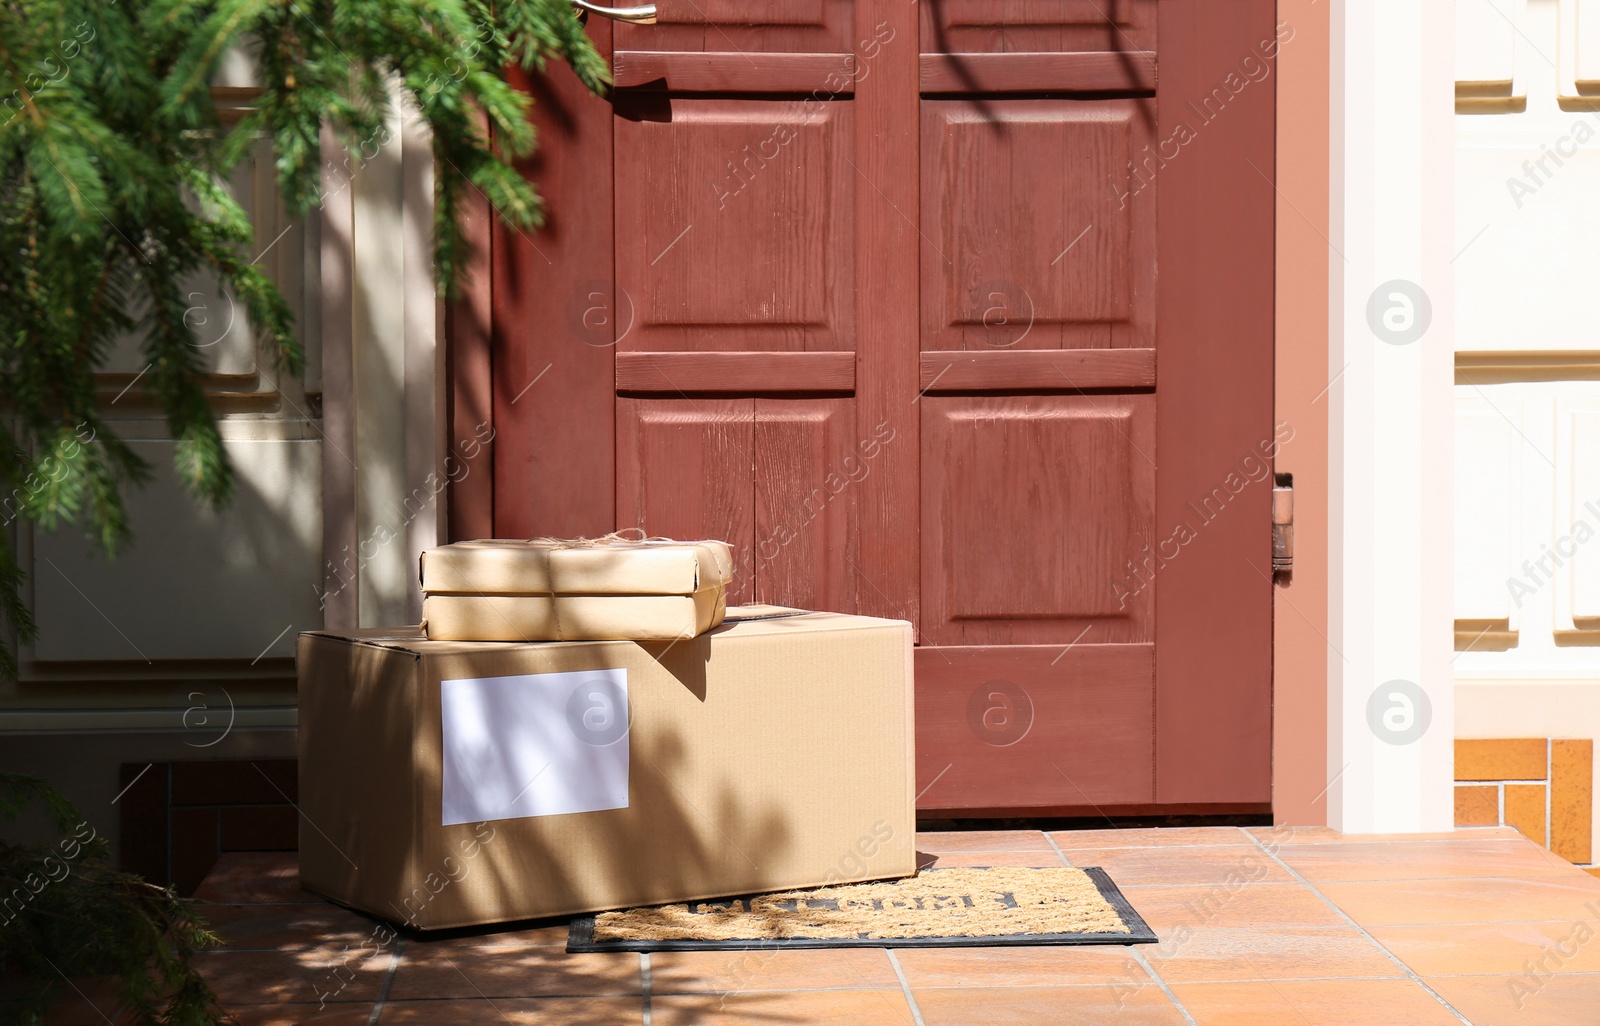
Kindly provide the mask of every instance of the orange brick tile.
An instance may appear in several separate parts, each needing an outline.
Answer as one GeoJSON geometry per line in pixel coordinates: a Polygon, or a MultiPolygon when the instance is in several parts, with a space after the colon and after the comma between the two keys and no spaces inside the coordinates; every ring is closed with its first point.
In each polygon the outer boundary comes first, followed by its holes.
{"type": "Polygon", "coordinates": [[[479,1000],[386,1002],[383,1007],[378,1022],[381,1026],[396,1024],[494,1024],[500,1026],[636,1026],[642,1019],[642,998],[591,998],[501,999],[491,1003],[479,1000]]]}
{"type": "Polygon", "coordinates": [[[1277,856],[1311,882],[1518,877],[1572,877],[1570,864],[1520,835],[1504,839],[1398,842],[1375,845],[1368,843],[1308,845],[1285,847],[1277,856]]]}
{"type": "Polygon", "coordinates": [[[308,1003],[313,1005],[352,1002],[372,1002],[377,998],[380,984],[392,963],[389,955],[363,959],[358,951],[341,947],[263,952],[205,952],[194,957],[197,969],[225,1005],[275,1003],[308,1003]]]}
{"type": "Polygon", "coordinates": [[[694,952],[659,952],[651,955],[651,985],[653,994],[765,991],[793,991],[826,987],[865,990],[899,988],[899,981],[883,948],[838,948],[834,949],[764,949],[694,952]]]}
{"type": "MultiPolygon", "coordinates": [[[[925,988],[974,987],[979,988],[1057,986],[1064,984],[1135,987],[1149,983],[1149,976],[1123,945],[1084,946],[992,947],[962,948],[900,948],[895,954],[914,994],[925,988]]],[[[1147,953],[1153,949],[1146,944],[1140,948],[1147,953]]]]}
{"type": "Polygon", "coordinates": [[[275,950],[280,948],[347,945],[352,952],[364,952],[368,955],[394,947],[398,936],[392,926],[325,902],[303,902],[242,905],[197,904],[197,912],[221,938],[227,951],[275,950]]]}
{"type": "Polygon", "coordinates": [[[1274,850],[1283,845],[1337,842],[1346,839],[1344,834],[1324,826],[1304,826],[1291,823],[1281,823],[1268,827],[1253,827],[1245,828],[1245,832],[1253,836],[1263,844],[1274,850]]]}
{"type": "Polygon", "coordinates": [[[1504,791],[1505,823],[1513,826],[1534,842],[1542,846],[1548,843],[1546,816],[1546,784],[1505,784],[1504,791]]]}
{"type": "Polygon", "coordinates": [[[1378,927],[1369,928],[1370,935],[1420,976],[1471,975],[1516,975],[1536,969],[1541,974],[1556,972],[1600,972],[1600,919],[1545,922],[1378,927]]]}
{"type": "Polygon", "coordinates": [[[1184,982],[1230,982],[1293,979],[1326,979],[1356,977],[1403,977],[1404,971],[1379,947],[1352,927],[1284,927],[1272,929],[1180,929],[1164,933],[1159,944],[1140,947],[1155,970],[1169,984],[1184,982]]]}
{"type": "Polygon", "coordinates": [[[640,962],[637,953],[597,953],[569,954],[560,948],[546,947],[492,950],[476,960],[436,949],[420,955],[409,945],[391,983],[389,998],[399,1000],[459,998],[513,998],[546,996],[627,995],[641,992],[640,962]]]}
{"type": "Polygon", "coordinates": [[[1548,765],[1548,751],[1547,740],[1543,738],[1521,738],[1517,739],[1456,739],[1455,744],[1455,781],[1542,780],[1547,779],[1548,765]]]}
{"type": "Polygon", "coordinates": [[[275,853],[225,853],[220,855],[214,868],[194,894],[195,900],[203,902],[236,903],[304,902],[321,901],[320,897],[300,887],[297,854],[293,852],[275,853]]]}
{"type": "Polygon", "coordinates": [[[1460,1026],[1460,1021],[1423,988],[1409,979],[1392,980],[1344,980],[1172,985],[1173,993],[1200,1026],[1254,1026],[1292,1023],[1296,1026],[1460,1026]]]}
{"type": "MultiPolygon", "coordinates": [[[[820,1026],[857,1026],[867,1023],[889,1026],[913,1026],[914,1020],[902,991],[897,990],[816,990],[796,992],[771,992],[724,995],[712,994],[653,998],[651,1022],[657,1026],[751,1026],[755,1024],[804,1023],[820,1026]]],[[[633,1023],[640,1022],[637,1011],[633,1023]]]]}
{"type": "Polygon", "coordinates": [[[355,1026],[366,1026],[372,1014],[372,1005],[330,1005],[320,1010],[306,1006],[280,1005],[258,1005],[231,1007],[227,1009],[239,1026],[355,1026]]]}
{"type": "Polygon", "coordinates": [[[1070,851],[1075,848],[1148,847],[1160,847],[1172,845],[1239,845],[1247,840],[1239,827],[1174,827],[1170,828],[1144,828],[1053,831],[1050,836],[1062,850],[1070,851]]]}
{"type": "Polygon", "coordinates": [[[1120,887],[1139,885],[1204,885],[1233,883],[1291,883],[1293,879],[1274,858],[1255,844],[1226,846],[1176,846],[1156,848],[1137,848],[1071,849],[1066,853],[1073,865],[1082,867],[1097,866],[1105,870],[1120,887]]]}
{"type": "Polygon", "coordinates": [[[918,851],[918,870],[930,868],[975,867],[987,868],[994,867],[1059,868],[1064,865],[1061,856],[1052,849],[1034,851],[1019,852],[1011,851],[974,851],[936,852],[918,851]]]}
{"type": "Polygon", "coordinates": [[[1550,847],[1555,853],[1575,863],[1588,863],[1592,857],[1592,790],[1593,741],[1588,739],[1557,739],[1552,742],[1551,767],[1551,798],[1550,847]]]}
{"type": "Polygon", "coordinates": [[[1533,977],[1523,975],[1435,977],[1425,980],[1470,1021],[1485,1026],[1512,1024],[1516,1026],[1578,1026],[1595,1022],[1596,1010],[1600,1008],[1600,975],[1580,973],[1533,977]]]}
{"type": "Polygon", "coordinates": [[[933,853],[986,851],[1000,852],[1054,851],[1041,831],[1018,831],[997,830],[993,831],[919,831],[914,841],[918,851],[933,853]]]}
{"type": "Polygon", "coordinates": [[[1339,843],[1388,844],[1430,841],[1457,841],[1465,839],[1517,839],[1520,835],[1514,829],[1507,827],[1477,827],[1454,829],[1447,832],[1434,832],[1395,834],[1344,834],[1325,828],[1279,826],[1247,828],[1247,832],[1255,836],[1271,851],[1292,845],[1306,845],[1339,843]]]}
{"type": "Polygon", "coordinates": [[[1185,1021],[1179,1011],[1152,981],[1136,987],[1059,987],[940,989],[913,991],[926,1026],[1097,1026],[1113,1022],[1120,1026],[1181,1026],[1185,1021]]]}
{"type": "Polygon", "coordinates": [[[1306,926],[1346,926],[1346,921],[1303,885],[1262,883],[1237,886],[1131,886],[1123,889],[1124,896],[1159,936],[1165,936],[1166,931],[1181,928],[1264,928],[1306,926]]]}
{"type": "Polygon", "coordinates": [[[1456,826],[1494,826],[1499,824],[1499,788],[1492,785],[1457,785],[1454,790],[1455,820],[1456,826]]]}
{"type": "Polygon", "coordinates": [[[1394,925],[1567,921],[1600,917],[1600,881],[1576,873],[1557,878],[1418,880],[1399,885],[1391,881],[1345,882],[1318,884],[1319,890],[1364,928],[1394,925]]]}

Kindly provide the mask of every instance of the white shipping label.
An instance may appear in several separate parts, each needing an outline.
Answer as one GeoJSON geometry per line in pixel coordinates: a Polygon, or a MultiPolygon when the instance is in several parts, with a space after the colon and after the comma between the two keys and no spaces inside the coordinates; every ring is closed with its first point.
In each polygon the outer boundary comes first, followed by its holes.
{"type": "Polygon", "coordinates": [[[626,808],[629,803],[629,718],[626,669],[610,669],[447,680],[441,682],[443,761],[442,825],[626,808]]]}

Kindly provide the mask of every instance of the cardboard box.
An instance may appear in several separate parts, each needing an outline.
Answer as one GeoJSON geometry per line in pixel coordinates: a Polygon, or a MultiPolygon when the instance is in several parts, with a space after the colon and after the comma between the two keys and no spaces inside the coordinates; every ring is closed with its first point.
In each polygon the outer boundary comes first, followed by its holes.
{"type": "Polygon", "coordinates": [[[911,626],[904,621],[749,607],[729,610],[729,621],[699,638],[673,643],[598,642],[468,643],[424,639],[416,628],[306,633],[299,638],[300,866],[303,885],[344,904],[428,930],[840,882],[908,876],[915,873],[911,626]]]}
{"type": "Polygon", "coordinates": [[[489,539],[456,543],[423,552],[420,565],[425,633],[432,639],[482,641],[593,640],[673,640],[691,638],[721,623],[733,570],[731,552],[724,542],[633,541],[612,538],[574,541],[489,539]]]}

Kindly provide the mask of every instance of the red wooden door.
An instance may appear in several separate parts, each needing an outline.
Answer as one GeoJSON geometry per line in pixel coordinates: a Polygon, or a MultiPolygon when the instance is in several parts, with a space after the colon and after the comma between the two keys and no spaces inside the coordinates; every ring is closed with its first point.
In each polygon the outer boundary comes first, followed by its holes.
{"type": "Polygon", "coordinates": [[[734,598],[906,618],[916,624],[919,808],[981,814],[1266,808],[1270,798],[1270,488],[1261,454],[1272,446],[1273,5],[1270,0],[771,0],[661,0],[657,26],[590,24],[591,35],[613,58],[618,87],[608,100],[586,96],[563,68],[531,83],[543,148],[526,170],[550,202],[550,224],[532,238],[478,221],[488,267],[450,317],[456,431],[493,419],[493,473],[463,478],[451,497],[456,537],[597,534],[620,527],[734,542],[741,562],[734,598]]]}

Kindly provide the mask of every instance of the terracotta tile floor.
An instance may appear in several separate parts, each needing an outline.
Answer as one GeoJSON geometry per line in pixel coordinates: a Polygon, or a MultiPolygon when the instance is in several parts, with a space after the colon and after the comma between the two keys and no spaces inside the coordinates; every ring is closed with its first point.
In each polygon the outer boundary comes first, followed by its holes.
{"type": "Polygon", "coordinates": [[[801,1023],[942,1026],[1009,1023],[1372,1026],[1600,1024],[1600,882],[1509,830],[1495,828],[1413,837],[1346,837],[1327,830],[1220,827],[1059,832],[999,831],[919,834],[924,861],[950,865],[1094,865],[1105,867],[1162,938],[1160,944],[1129,947],[803,950],[708,953],[567,955],[563,928],[549,927],[433,941],[411,937],[381,945],[371,940],[376,922],[299,890],[292,855],[227,855],[197,895],[230,947],[203,956],[203,971],[243,1026],[301,1023],[353,1026],[398,1023],[465,1023],[692,1026],[801,1023]]]}

